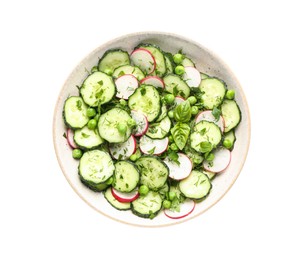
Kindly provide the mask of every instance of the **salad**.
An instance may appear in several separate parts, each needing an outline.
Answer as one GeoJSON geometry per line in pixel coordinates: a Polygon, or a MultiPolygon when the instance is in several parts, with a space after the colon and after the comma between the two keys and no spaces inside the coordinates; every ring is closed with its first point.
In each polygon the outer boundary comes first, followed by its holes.
{"type": "Polygon", "coordinates": [[[212,180],[219,174],[223,174],[230,163],[232,150],[236,141],[235,130],[241,120],[241,112],[235,98],[235,91],[227,86],[223,80],[199,71],[194,62],[181,51],[177,53],[169,53],[152,44],[142,43],[131,52],[120,49],[111,49],[105,52],[79,87],[79,95],[69,96],[64,103],[63,112],[63,119],[67,128],[65,135],[71,148],[71,156],[79,162],[78,173],[80,181],[88,188],[96,192],[100,192],[111,205],[118,210],[128,210],[140,217],[152,219],[163,211],[166,216],[173,219],[185,217],[194,210],[196,203],[202,203],[212,189],[212,180]]]}

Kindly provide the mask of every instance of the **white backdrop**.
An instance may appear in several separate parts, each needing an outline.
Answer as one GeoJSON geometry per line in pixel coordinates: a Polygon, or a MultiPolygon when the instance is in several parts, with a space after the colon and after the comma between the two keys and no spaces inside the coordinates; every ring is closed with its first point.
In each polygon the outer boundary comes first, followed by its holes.
{"type": "Polygon", "coordinates": [[[0,259],[103,259],[111,257],[125,259],[224,259],[303,259],[304,224],[303,153],[303,69],[304,51],[303,26],[304,20],[300,1],[194,1],[137,1],[30,1],[1,1],[0,6],[0,90],[1,127],[0,234],[1,245],[0,259]],[[179,34],[193,39],[215,52],[231,67],[243,86],[250,108],[252,123],[252,135],[250,148],[246,163],[240,176],[228,194],[216,205],[198,218],[176,226],[155,229],[139,228],[115,222],[97,213],[80,199],[66,181],[56,161],[52,140],[52,120],[55,103],[63,82],[74,67],[85,55],[101,44],[129,32],[159,30],[179,34]]]}

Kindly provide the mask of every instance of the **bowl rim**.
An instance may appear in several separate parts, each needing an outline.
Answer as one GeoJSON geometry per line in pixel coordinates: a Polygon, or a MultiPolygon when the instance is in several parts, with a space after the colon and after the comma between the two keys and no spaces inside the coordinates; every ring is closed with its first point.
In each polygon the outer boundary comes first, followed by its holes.
{"type": "Polygon", "coordinates": [[[57,161],[64,176],[76,194],[88,205],[96,211],[101,214],[117,222],[123,223],[131,226],[151,228],[166,227],[175,225],[183,223],[195,218],[201,215],[211,208],[221,200],[228,192],[234,184],[238,178],[242,170],[247,159],[249,149],[251,140],[251,119],[250,112],[248,104],[243,88],[238,79],[229,66],[213,51],[197,42],[196,41],[178,34],[161,31],[142,31],[138,32],[135,32],[122,35],[105,42],[89,52],[76,64],[68,75],[63,84],[59,92],[59,95],[56,96],[56,101],[53,113],[52,127],[53,143],[57,161]],[[247,130],[248,142],[247,141],[244,157],[244,159],[236,171],[237,173],[230,183],[226,190],[215,200],[210,204],[210,206],[202,210],[195,215],[186,218],[182,218],[177,221],[170,223],[155,225],[149,225],[132,223],[113,217],[110,215],[103,212],[90,203],[78,190],[72,183],[64,169],[61,159],[59,157],[58,147],[56,145],[56,128],[55,130],[57,116],[57,112],[61,98],[63,95],[67,83],[71,75],[81,64],[84,59],[101,49],[105,47],[123,39],[131,37],[140,36],[140,35],[171,36],[185,41],[190,42],[200,48],[205,50],[213,56],[217,60],[224,65],[229,74],[233,75],[234,79],[238,84],[240,94],[246,111],[248,124],[247,130]]]}

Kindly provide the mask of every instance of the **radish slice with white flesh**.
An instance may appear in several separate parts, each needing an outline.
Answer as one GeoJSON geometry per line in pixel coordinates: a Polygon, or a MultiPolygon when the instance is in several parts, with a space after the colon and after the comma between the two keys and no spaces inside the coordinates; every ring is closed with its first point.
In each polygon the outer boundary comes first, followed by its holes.
{"type": "Polygon", "coordinates": [[[122,202],[131,202],[135,200],[139,197],[139,193],[137,189],[133,191],[128,193],[124,193],[117,190],[112,187],[111,190],[113,196],[117,201],[122,202]]]}
{"type": "Polygon", "coordinates": [[[72,129],[68,128],[66,134],[67,140],[70,147],[74,149],[78,148],[78,147],[74,140],[74,131],[72,129]]]}
{"type": "Polygon", "coordinates": [[[117,98],[128,99],[134,92],[138,86],[138,81],[136,77],[130,74],[125,74],[116,79],[115,83],[117,91],[116,96],[117,98]]]}
{"type": "Polygon", "coordinates": [[[214,157],[213,161],[209,162],[205,160],[203,163],[203,166],[205,170],[215,173],[223,172],[229,165],[231,160],[231,151],[223,147],[219,147],[221,148],[218,148],[213,152],[215,157],[214,157]]]}
{"type": "Polygon", "coordinates": [[[134,136],[131,135],[127,141],[122,143],[112,144],[109,147],[110,152],[113,158],[117,160],[124,160],[129,158],[136,150],[136,141],[134,137],[134,136]]]}
{"type": "Polygon", "coordinates": [[[140,85],[141,84],[151,85],[157,88],[165,88],[165,84],[163,80],[160,78],[156,76],[149,76],[145,78],[140,81],[140,85]]]}
{"type": "Polygon", "coordinates": [[[170,138],[166,137],[162,139],[152,139],[145,135],[141,137],[139,141],[139,147],[141,151],[145,154],[148,154],[159,155],[166,151],[168,149],[169,139],[170,138]]]}
{"type": "Polygon", "coordinates": [[[195,208],[196,203],[193,200],[187,199],[182,203],[180,205],[180,211],[173,211],[169,209],[165,209],[164,212],[166,216],[172,219],[179,219],[187,216],[191,213],[192,213],[195,208]]]}
{"type": "Polygon", "coordinates": [[[201,82],[201,76],[200,72],[194,67],[188,66],[183,68],[185,69],[185,72],[182,77],[183,77],[183,79],[187,84],[190,87],[195,87],[195,88],[199,87],[199,86],[201,82]]]}
{"type": "Polygon", "coordinates": [[[149,74],[153,72],[154,71],[156,66],[156,62],[154,57],[151,52],[147,50],[142,48],[138,48],[131,53],[130,58],[133,64],[141,69],[144,73],[149,74]]]}
{"type": "Polygon", "coordinates": [[[133,110],[131,112],[131,117],[135,120],[136,124],[136,126],[133,132],[134,136],[136,136],[136,137],[144,135],[147,132],[149,125],[148,121],[146,117],[143,113],[133,110]]]}
{"type": "Polygon", "coordinates": [[[174,101],[175,105],[179,105],[181,103],[185,101],[186,100],[182,97],[178,96],[176,96],[174,101]]]}
{"type": "Polygon", "coordinates": [[[169,159],[168,157],[164,159],[164,163],[168,166],[169,170],[169,177],[176,180],[181,180],[189,176],[192,170],[192,168],[193,166],[191,161],[188,156],[182,153],[177,153],[178,157],[178,160],[179,164],[169,159]]]}
{"type": "Polygon", "coordinates": [[[196,124],[200,122],[201,121],[205,120],[206,121],[216,123],[214,124],[218,125],[222,132],[224,132],[225,124],[225,122],[222,116],[221,115],[217,121],[215,117],[214,117],[211,110],[206,110],[201,112],[196,116],[195,121],[196,124]]]}

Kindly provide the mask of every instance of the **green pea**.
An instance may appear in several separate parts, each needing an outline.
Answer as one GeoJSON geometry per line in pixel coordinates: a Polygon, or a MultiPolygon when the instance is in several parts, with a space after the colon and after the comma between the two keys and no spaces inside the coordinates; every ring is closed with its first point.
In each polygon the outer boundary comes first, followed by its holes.
{"type": "Polygon", "coordinates": [[[189,104],[194,105],[197,101],[196,97],[194,96],[190,96],[190,98],[189,96],[187,100],[191,103],[189,104]]]}
{"type": "Polygon", "coordinates": [[[199,111],[198,107],[196,106],[192,106],[191,109],[191,113],[192,115],[196,115],[199,111]]]}
{"type": "Polygon", "coordinates": [[[169,139],[170,142],[174,142],[173,136],[171,135],[170,134],[169,139]]]}
{"type": "Polygon", "coordinates": [[[183,55],[179,53],[178,53],[174,55],[173,58],[173,59],[176,64],[180,64],[183,60],[184,59],[184,55],[183,55]]]}
{"type": "Polygon", "coordinates": [[[96,110],[93,108],[88,108],[86,113],[88,117],[93,118],[91,117],[95,117],[96,113],[96,110]]]}
{"type": "Polygon", "coordinates": [[[139,194],[143,196],[147,195],[149,191],[149,190],[148,186],[144,185],[141,185],[139,188],[139,194]]]}
{"type": "Polygon", "coordinates": [[[127,105],[127,101],[123,99],[120,99],[119,101],[122,106],[126,106],[127,105]]]}
{"type": "Polygon", "coordinates": [[[200,164],[202,161],[202,159],[194,158],[193,161],[194,164],[200,164]]]}
{"type": "Polygon", "coordinates": [[[136,154],[132,154],[129,159],[132,161],[136,161],[137,159],[137,155],[136,154]]]}
{"type": "Polygon", "coordinates": [[[104,73],[110,76],[114,73],[113,72],[112,70],[107,68],[107,69],[104,70],[104,73]]]}
{"type": "Polygon", "coordinates": [[[127,130],[127,126],[126,123],[122,122],[123,123],[118,123],[117,128],[120,134],[124,135],[125,134],[127,130]]]}
{"type": "Polygon", "coordinates": [[[114,179],[115,178],[111,177],[105,182],[107,185],[111,185],[113,183],[114,179]]]}
{"type": "Polygon", "coordinates": [[[81,152],[83,151],[77,148],[75,149],[73,149],[72,153],[72,157],[75,159],[80,159],[81,158],[83,153],[81,152]]]}
{"type": "Polygon", "coordinates": [[[226,93],[226,98],[231,100],[234,99],[235,95],[235,91],[233,90],[228,90],[226,93]]]}
{"type": "Polygon", "coordinates": [[[97,124],[97,120],[95,119],[90,119],[87,125],[90,130],[94,130],[96,128],[97,124]]]}
{"type": "Polygon", "coordinates": [[[175,99],[174,95],[172,94],[166,94],[164,97],[165,102],[168,104],[173,104],[173,103],[175,99]]]}
{"type": "Polygon", "coordinates": [[[127,124],[129,127],[134,128],[132,127],[136,126],[136,121],[135,120],[131,118],[132,119],[128,119],[127,124]]]}
{"type": "Polygon", "coordinates": [[[230,149],[232,146],[232,142],[228,139],[224,139],[223,144],[224,147],[228,149],[230,149]]]}
{"type": "Polygon", "coordinates": [[[176,151],[180,150],[179,149],[178,146],[174,143],[173,142],[170,146],[171,150],[176,151]]]}
{"type": "Polygon", "coordinates": [[[164,200],[163,202],[163,206],[165,209],[169,209],[171,206],[171,201],[167,200],[164,200]]]}
{"type": "Polygon", "coordinates": [[[175,71],[175,74],[180,75],[184,74],[185,73],[185,69],[182,65],[178,65],[178,67],[177,65],[174,71],[175,71]]]}
{"type": "Polygon", "coordinates": [[[168,113],[169,118],[174,118],[174,111],[172,110],[171,109],[168,113]]]}
{"type": "Polygon", "coordinates": [[[213,161],[215,157],[213,153],[209,153],[207,157],[206,158],[207,161],[209,162],[213,161]]]}
{"type": "Polygon", "coordinates": [[[171,201],[173,201],[176,197],[177,196],[175,192],[171,191],[168,193],[168,199],[171,201]]]}

